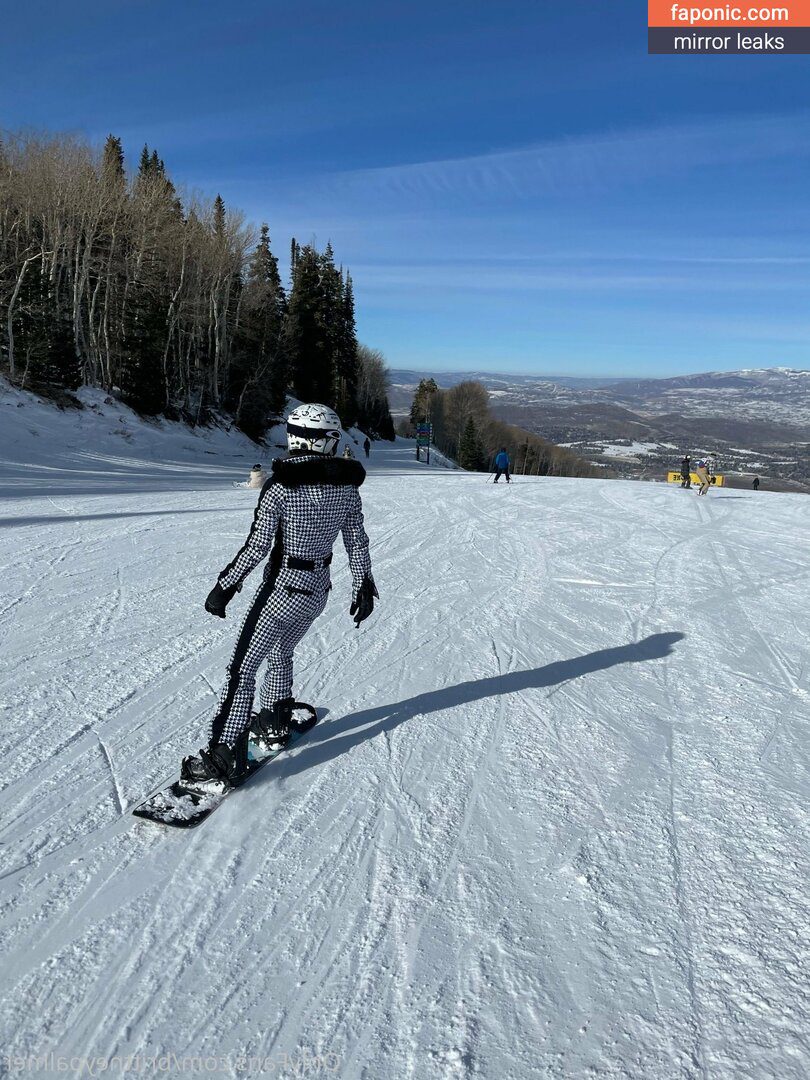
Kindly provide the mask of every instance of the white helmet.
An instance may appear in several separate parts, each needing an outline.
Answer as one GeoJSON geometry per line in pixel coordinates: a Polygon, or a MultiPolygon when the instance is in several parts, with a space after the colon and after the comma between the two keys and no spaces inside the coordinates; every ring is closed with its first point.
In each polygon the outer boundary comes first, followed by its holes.
{"type": "Polygon", "coordinates": [[[335,455],[342,435],[340,419],[334,410],[327,406],[319,404],[305,404],[297,407],[289,415],[287,421],[287,431],[288,447],[290,451],[303,451],[331,456],[335,455]]]}

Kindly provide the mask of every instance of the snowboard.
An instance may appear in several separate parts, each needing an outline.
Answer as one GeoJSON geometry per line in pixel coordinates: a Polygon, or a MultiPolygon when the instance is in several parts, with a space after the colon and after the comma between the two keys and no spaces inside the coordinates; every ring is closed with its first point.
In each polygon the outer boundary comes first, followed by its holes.
{"type": "MultiPolygon", "coordinates": [[[[237,788],[205,793],[186,790],[178,779],[168,786],[156,791],[132,811],[133,816],[159,824],[175,828],[193,828],[205,821],[237,788]]],[[[296,703],[293,709],[293,724],[290,739],[283,748],[266,754],[251,738],[248,743],[248,779],[243,783],[248,783],[264,766],[296,745],[318,721],[317,711],[306,703],[296,703]],[[296,721],[295,716],[297,711],[303,712],[304,716],[296,721]]]]}

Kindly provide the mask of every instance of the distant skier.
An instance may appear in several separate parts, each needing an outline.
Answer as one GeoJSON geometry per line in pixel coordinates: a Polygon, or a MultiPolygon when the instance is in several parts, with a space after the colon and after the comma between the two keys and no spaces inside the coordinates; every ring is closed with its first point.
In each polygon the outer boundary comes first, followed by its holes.
{"type": "Polygon", "coordinates": [[[363,448],[365,453],[366,458],[368,459],[370,455],[371,443],[368,437],[366,437],[363,444],[363,448]]]}
{"type": "Polygon", "coordinates": [[[350,612],[357,626],[372,613],[377,592],[372,574],[359,490],[366,474],[359,462],[334,458],[342,435],[339,417],[331,408],[313,403],[296,407],[286,422],[290,459],[273,461],[273,474],[262,490],[247,541],[223,572],[205,602],[206,611],[224,619],[228,605],[248,574],[270,553],[262,582],[243,621],[212,723],[208,746],[182,762],[180,784],[187,788],[203,792],[237,786],[246,778],[248,741],[257,670],[266,659],[267,669],[260,692],[261,709],[251,731],[268,751],[284,746],[291,734],[293,655],[296,646],[325,607],[331,585],[329,567],[336,538],[341,531],[354,583],[350,612]]]}
{"type": "Polygon", "coordinates": [[[267,475],[264,471],[262,464],[260,463],[254,465],[250,473],[249,479],[247,483],[247,487],[253,489],[259,489],[263,487],[267,479],[267,475]]]}
{"type": "Polygon", "coordinates": [[[682,459],[680,472],[681,478],[681,488],[691,488],[691,464],[689,455],[687,455],[682,459]]]}
{"type": "Polygon", "coordinates": [[[506,482],[510,484],[510,460],[506,449],[502,447],[496,456],[494,461],[496,473],[495,474],[494,483],[497,483],[501,475],[505,475],[506,482]]]}
{"type": "Polygon", "coordinates": [[[342,455],[343,459],[348,460],[354,459],[354,455],[348,443],[345,447],[342,455]]]}
{"type": "Polygon", "coordinates": [[[755,477],[752,484],[753,489],[756,491],[759,489],[760,485],[760,480],[758,476],[755,476],[755,477]]]}
{"type": "Polygon", "coordinates": [[[695,469],[696,474],[700,482],[700,486],[698,491],[698,495],[705,495],[709,489],[710,483],[710,479],[708,469],[708,464],[706,460],[702,459],[697,462],[695,469]]]}

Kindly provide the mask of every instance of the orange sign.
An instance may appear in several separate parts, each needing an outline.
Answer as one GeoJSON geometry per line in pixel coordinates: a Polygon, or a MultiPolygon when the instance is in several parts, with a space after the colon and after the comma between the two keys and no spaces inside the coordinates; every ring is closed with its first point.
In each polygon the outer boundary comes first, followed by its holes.
{"type": "Polygon", "coordinates": [[[767,6],[745,2],[719,4],[680,2],[674,3],[669,0],[648,0],[648,27],[688,30],[696,27],[744,31],[757,28],[766,28],[777,30],[792,27],[810,27],[810,0],[792,0],[767,6]]]}

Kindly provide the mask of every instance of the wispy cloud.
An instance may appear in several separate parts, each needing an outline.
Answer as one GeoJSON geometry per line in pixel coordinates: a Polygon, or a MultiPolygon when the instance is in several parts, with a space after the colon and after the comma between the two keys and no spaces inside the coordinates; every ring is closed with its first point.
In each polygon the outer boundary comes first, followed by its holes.
{"type": "Polygon", "coordinates": [[[635,262],[673,264],[691,264],[703,266],[715,265],[737,267],[782,266],[800,266],[810,264],[810,256],[779,255],[767,256],[705,256],[655,252],[625,253],[595,250],[588,252],[571,252],[561,251],[552,253],[503,255],[495,254],[487,261],[493,263],[500,262],[534,264],[569,262],[582,262],[587,263],[602,262],[631,263],[635,262]]]}
{"type": "Polygon", "coordinates": [[[810,113],[720,118],[695,123],[557,139],[518,149],[499,150],[467,157],[434,160],[343,172],[328,179],[331,188],[398,197],[450,197],[459,201],[467,197],[484,198],[492,195],[522,197],[538,194],[564,194],[573,188],[594,190],[711,166],[726,166],[759,160],[810,155],[810,113]]]}
{"type": "Polygon", "coordinates": [[[430,262],[419,265],[413,264],[388,265],[352,263],[353,276],[366,292],[387,292],[399,288],[432,293],[452,290],[512,293],[519,291],[571,291],[584,294],[590,291],[676,290],[704,295],[712,292],[743,293],[752,291],[758,294],[773,291],[806,293],[810,288],[810,275],[742,277],[713,273],[707,265],[705,273],[670,273],[649,270],[641,266],[631,273],[584,265],[578,269],[542,269],[532,266],[438,263],[430,262]]]}

